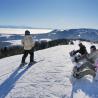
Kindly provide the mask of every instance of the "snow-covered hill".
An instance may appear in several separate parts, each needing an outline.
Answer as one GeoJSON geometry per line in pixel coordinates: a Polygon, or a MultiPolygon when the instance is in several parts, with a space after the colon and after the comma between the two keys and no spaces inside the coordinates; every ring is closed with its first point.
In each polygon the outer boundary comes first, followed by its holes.
{"type": "MultiPolygon", "coordinates": [[[[93,80],[91,76],[87,76],[79,80],[77,80],[73,79],[71,75],[72,71],[73,65],[70,58],[69,53],[70,51],[74,49],[78,49],[77,42],[76,43],[75,45],[64,45],[58,46],[43,50],[38,50],[40,51],[35,52],[35,61],[38,63],[36,63],[30,67],[27,66],[27,65],[23,68],[19,68],[20,63],[21,61],[22,55],[18,55],[0,59],[0,98],[98,98],[98,82],[94,81],[93,80]]],[[[89,43],[84,42],[89,52],[89,48],[91,44],[89,43]]],[[[26,62],[29,62],[29,56],[26,60],[26,62]]]]}

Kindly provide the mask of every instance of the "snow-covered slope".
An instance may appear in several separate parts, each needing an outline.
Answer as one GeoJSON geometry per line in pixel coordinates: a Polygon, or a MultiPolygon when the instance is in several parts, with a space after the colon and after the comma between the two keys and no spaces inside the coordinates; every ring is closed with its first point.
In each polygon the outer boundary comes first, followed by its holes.
{"type": "MultiPolygon", "coordinates": [[[[73,45],[65,45],[53,47],[48,49],[42,50],[35,52],[35,61],[38,63],[36,63],[30,67],[27,66],[27,65],[23,68],[19,68],[20,63],[21,61],[22,55],[18,55],[9,57],[2,59],[0,59],[0,98],[98,98],[98,82],[94,81],[93,80],[91,76],[87,76],[79,80],[76,80],[71,77],[71,76],[73,65],[70,58],[69,53],[72,49],[78,49],[77,44],[73,45]]],[[[85,43],[84,43],[88,48],[86,49],[88,49],[91,44],[85,43]]],[[[26,62],[29,62],[29,56],[26,60],[26,62]]]]}

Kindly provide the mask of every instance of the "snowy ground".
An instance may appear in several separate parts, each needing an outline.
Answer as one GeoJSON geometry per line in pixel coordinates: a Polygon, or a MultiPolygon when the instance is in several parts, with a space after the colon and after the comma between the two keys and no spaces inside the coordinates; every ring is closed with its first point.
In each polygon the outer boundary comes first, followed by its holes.
{"type": "MultiPolygon", "coordinates": [[[[27,65],[23,68],[19,68],[19,63],[20,65],[22,55],[18,55],[9,57],[2,59],[0,59],[0,98],[98,98],[98,82],[94,81],[93,80],[91,76],[87,76],[79,80],[76,80],[71,77],[71,76],[73,65],[70,59],[69,52],[74,49],[78,49],[77,44],[75,45],[66,45],[58,46],[43,50],[38,50],[40,51],[35,52],[35,61],[37,61],[37,63],[36,63],[30,67],[27,66],[27,65]]],[[[89,46],[92,45],[88,43],[84,43],[87,47],[89,50],[89,46]]],[[[29,57],[25,60],[28,62],[29,62],[29,57]]]]}

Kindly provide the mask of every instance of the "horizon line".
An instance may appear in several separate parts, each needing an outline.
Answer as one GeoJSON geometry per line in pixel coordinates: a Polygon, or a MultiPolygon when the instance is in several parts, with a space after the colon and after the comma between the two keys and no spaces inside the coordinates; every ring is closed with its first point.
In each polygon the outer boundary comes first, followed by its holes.
{"type": "Polygon", "coordinates": [[[0,25],[0,28],[6,28],[13,29],[11,28],[16,29],[44,29],[57,30],[55,29],[59,30],[63,30],[74,29],[94,29],[98,30],[98,28],[95,28],[91,27],[93,28],[89,27],[84,27],[86,28],[82,27],[78,27],[66,28],[51,28],[43,27],[45,28],[41,27],[37,27],[27,26],[18,25],[20,26],[10,25],[0,25]]]}

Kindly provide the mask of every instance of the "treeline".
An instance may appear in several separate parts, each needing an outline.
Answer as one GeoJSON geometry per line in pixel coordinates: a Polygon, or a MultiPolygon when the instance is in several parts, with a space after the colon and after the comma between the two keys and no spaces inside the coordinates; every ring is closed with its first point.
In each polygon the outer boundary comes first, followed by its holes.
{"type": "MultiPolygon", "coordinates": [[[[39,41],[41,42],[37,41],[35,43],[35,51],[48,48],[51,47],[59,45],[64,45],[73,44],[73,41],[64,39],[58,39],[60,40],[46,41],[39,41]]],[[[24,53],[23,52],[23,47],[19,45],[15,46],[12,46],[0,48],[0,58],[2,58],[15,55],[20,54],[24,53]]]]}

